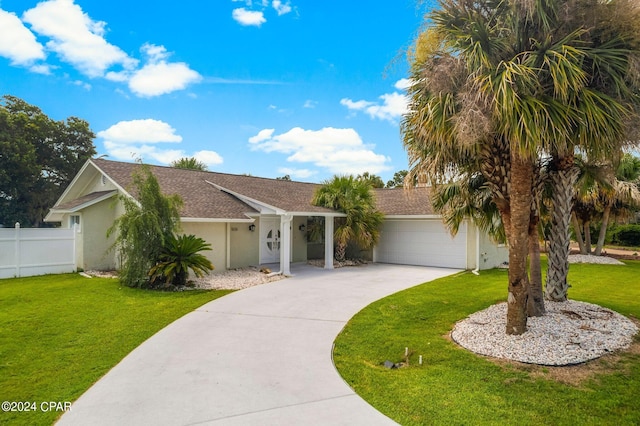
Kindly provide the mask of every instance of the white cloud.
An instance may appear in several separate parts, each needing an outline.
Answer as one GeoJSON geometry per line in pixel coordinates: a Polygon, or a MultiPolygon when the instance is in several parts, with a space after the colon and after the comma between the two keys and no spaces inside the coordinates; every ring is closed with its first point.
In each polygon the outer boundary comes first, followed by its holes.
{"type": "Polygon", "coordinates": [[[365,145],[355,129],[340,129],[328,127],[318,130],[307,130],[297,127],[282,134],[274,135],[274,129],[264,129],[255,136],[249,139],[251,149],[267,152],[276,152],[288,154],[287,162],[310,163],[325,169],[334,174],[358,174],[367,171],[371,173],[378,173],[391,169],[387,164],[390,159],[384,155],[376,154],[371,147],[365,145]]]}
{"type": "Polygon", "coordinates": [[[244,8],[237,8],[232,11],[232,16],[235,21],[244,26],[255,26],[259,27],[267,21],[264,17],[264,13],[260,11],[251,11],[244,8]]]}
{"type": "Polygon", "coordinates": [[[202,150],[195,153],[193,155],[197,160],[209,166],[213,166],[218,165],[223,163],[223,159],[217,152],[213,151],[206,150],[202,150]]]}
{"type": "Polygon", "coordinates": [[[206,150],[199,151],[191,155],[178,148],[160,148],[158,144],[171,143],[180,143],[182,138],[171,125],[165,122],[153,119],[139,119],[141,120],[122,121],[115,124],[105,130],[98,132],[97,136],[104,139],[103,144],[109,156],[119,160],[130,160],[134,159],[153,160],[162,164],[167,164],[184,157],[194,157],[209,166],[220,165],[224,160],[217,152],[206,150]]]}
{"type": "Polygon", "coordinates": [[[46,56],[42,45],[38,43],[34,34],[28,29],[23,24],[15,14],[0,9],[0,55],[10,59],[12,65],[32,65],[35,61],[44,60],[46,56]]]}
{"type": "Polygon", "coordinates": [[[395,88],[399,90],[405,90],[410,87],[412,83],[411,79],[405,78],[398,80],[394,85],[395,88]]]}
{"type": "Polygon", "coordinates": [[[151,119],[138,119],[140,120],[121,121],[104,130],[97,133],[97,136],[114,143],[118,144],[141,143],[145,143],[182,142],[182,136],[175,134],[176,130],[167,123],[159,120],[151,119]]]}
{"type": "Polygon", "coordinates": [[[202,80],[202,76],[198,73],[190,68],[186,63],[168,63],[164,61],[156,63],[148,63],[141,69],[135,72],[129,81],[129,87],[132,92],[138,96],[145,97],[151,97],[165,94],[184,89],[191,83],[196,83],[202,80]]]}
{"type": "Polygon", "coordinates": [[[272,2],[272,6],[276,11],[279,17],[280,16],[289,13],[292,9],[289,2],[283,4],[281,0],[273,0],[272,2]]]}
{"type": "Polygon", "coordinates": [[[305,108],[311,108],[311,109],[316,107],[318,103],[317,101],[310,100],[306,100],[303,106],[305,108]]]}
{"type": "Polygon", "coordinates": [[[71,64],[89,77],[102,77],[110,67],[118,65],[126,69],[136,68],[137,60],[131,58],[119,48],[107,42],[104,38],[106,23],[101,21],[94,21],[77,5],[71,0],[50,0],[39,3],[33,8],[26,11],[23,15],[23,20],[31,25],[32,30],[51,39],[46,45],[47,48],[57,53],[62,60],[71,64]]]}
{"type": "Polygon", "coordinates": [[[84,89],[88,91],[91,90],[92,86],[88,83],[84,82],[80,80],[77,80],[72,83],[75,85],[81,87],[84,89]]]}
{"type": "Polygon", "coordinates": [[[37,64],[30,67],[29,66],[29,70],[35,73],[49,75],[47,74],[51,74],[51,69],[48,65],[44,64],[37,64]]]}
{"type": "Polygon", "coordinates": [[[272,136],[275,130],[276,129],[262,129],[257,135],[250,138],[249,137],[249,142],[252,144],[256,144],[269,140],[272,136]]]}
{"type": "MultiPolygon", "coordinates": [[[[406,95],[396,92],[392,93],[384,94],[379,97],[380,101],[375,102],[363,100],[354,101],[348,98],[344,98],[340,100],[341,105],[345,106],[351,111],[363,111],[373,119],[387,120],[395,124],[399,118],[408,111],[408,99],[406,95]]],[[[408,79],[402,79],[395,83],[395,88],[403,90],[410,84],[408,79]]]]}
{"type": "Polygon", "coordinates": [[[293,178],[304,179],[308,178],[318,173],[308,169],[296,169],[290,168],[282,167],[278,169],[278,173],[285,174],[283,175],[288,175],[293,178]]]}

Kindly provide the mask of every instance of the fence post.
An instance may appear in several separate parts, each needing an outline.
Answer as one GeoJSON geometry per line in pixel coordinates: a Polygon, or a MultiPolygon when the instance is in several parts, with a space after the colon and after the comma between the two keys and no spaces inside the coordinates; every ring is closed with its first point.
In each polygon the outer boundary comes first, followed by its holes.
{"type": "Polygon", "coordinates": [[[20,255],[20,223],[16,221],[15,226],[15,250],[16,272],[16,277],[20,277],[20,266],[21,262],[20,255]]]}

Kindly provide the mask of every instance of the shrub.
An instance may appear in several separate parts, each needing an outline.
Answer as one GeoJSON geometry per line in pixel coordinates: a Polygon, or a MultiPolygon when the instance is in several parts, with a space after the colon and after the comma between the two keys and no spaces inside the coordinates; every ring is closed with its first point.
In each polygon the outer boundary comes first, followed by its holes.
{"type": "Polygon", "coordinates": [[[177,286],[186,285],[188,276],[188,270],[191,269],[197,277],[201,277],[215,268],[212,263],[203,255],[198,252],[207,250],[211,250],[211,245],[201,238],[191,235],[183,235],[176,237],[172,235],[166,239],[162,252],[159,257],[159,262],[149,270],[152,285],[161,286],[167,286],[172,285],[177,286]]]}
{"type": "Polygon", "coordinates": [[[640,246],[640,225],[618,225],[612,230],[611,237],[611,242],[614,244],[624,246],[640,246]]]}
{"type": "Polygon", "coordinates": [[[122,203],[125,211],[107,232],[107,236],[116,233],[116,239],[114,245],[120,259],[120,282],[130,287],[144,287],[148,285],[148,270],[157,263],[162,249],[179,224],[179,210],[182,205],[182,200],[178,195],[168,196],[163,195],[158,182],[148,166],[142,165],[133,175],[133,187],[130,192],[137,198],[135,200],[126,195],[121,195],[119,199],[122,203]]]}

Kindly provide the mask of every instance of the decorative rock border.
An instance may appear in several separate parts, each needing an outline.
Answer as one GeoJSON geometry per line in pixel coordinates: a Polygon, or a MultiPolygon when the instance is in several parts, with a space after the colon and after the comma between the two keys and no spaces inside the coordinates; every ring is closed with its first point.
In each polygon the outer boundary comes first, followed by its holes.
{"type": "Polygon", "coordinates": [[[451,334],[452,339],[461,346],[471,351],[482,355],[527,363],[554,366],[578,364],[594,359],[608,353],[629,347],[639,329],[631,320],[616,312],[593,304],[571,300],[566,302],[546,302],[547,313],[542,317],[528,318],[528,331],[517,336],[505,334],[507,303],[501,303],[475,313],[457,323],[451,334]]]}

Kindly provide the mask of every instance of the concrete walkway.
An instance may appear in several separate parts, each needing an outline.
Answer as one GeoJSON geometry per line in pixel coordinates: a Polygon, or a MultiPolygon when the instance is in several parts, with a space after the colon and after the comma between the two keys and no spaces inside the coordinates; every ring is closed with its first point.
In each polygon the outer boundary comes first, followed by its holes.
{"type": "Polygon", "coordinates": [[[341,378],[333,365],[331,355],[333,341],[350,318],[371,302],[406,288],[457,272],[456,270],[392,265],[372,264],[364,266],[327,270],[294,264],[294,277],[236,292],[207,304],[171,324],[138,347],[76,401],[60,421],[59,425],[312,425],[383,425],[395,423],[362,400],[341,378]]]}

